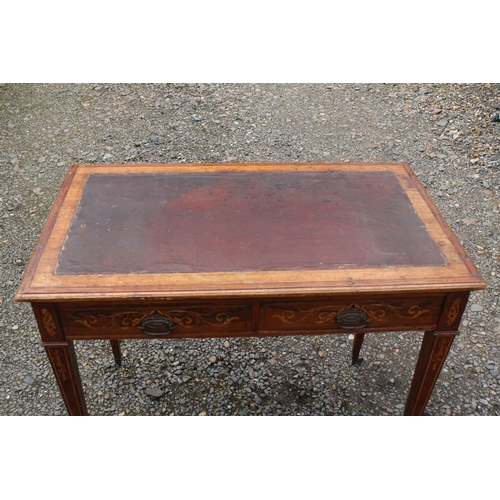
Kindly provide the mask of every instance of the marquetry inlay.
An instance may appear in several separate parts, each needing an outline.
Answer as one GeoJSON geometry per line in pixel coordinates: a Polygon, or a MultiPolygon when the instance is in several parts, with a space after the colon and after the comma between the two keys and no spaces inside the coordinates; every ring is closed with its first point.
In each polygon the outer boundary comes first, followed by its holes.
{"type": "Polygon", "coordinates": [[[343,311],[353,308],[360,310],[366,313],[370,319],[377,321],[382,321],[387,318],[393,316],[406,319],[414,319],[431,310],[427,309],[423,309],[417,305],[412,306],[407,309],[388,304],[376,303],[364,306],[355,303],[342,306],[324,306],[311,309],[301,308],[300,307],[295,310],[289,309],[283,311],[283,313],[272,316],[278,318],[285,323],[291,323],[312,322],[316,324],[323,324],[333,322],[336,315],[343,311]]]}
{"type": "Polygon", "coordinates": [[[240,320],[239,316],[233,316],[223,312],[210,311],[206,313],[190,310],[167,310],[155,309],[146,311],[138,311],[100,312],[96,312],[82,311],[73,313],[74,322],[79,323],[90,329],[112,328],[125,329],[136,328],[143,319],[150,316],[157,315],[170,318],[177,325],[186,328],[192,328],[204,324],[212,326],[223,326],[234,321],[240,320]]]}
{"type": "Polygon", "coordinates": [[[54,320],[50,312],[45,308],[43,308],[41,312],[42,312],[43,320],[43,324],[48,334],[53,337],[56,335],[57,331],[56,325],[54,320]]]}
{"type": "Polygon", "coordinates": [[[458,315],[461,301],[460,298],[456,298],[451,307],[448,313],[446,323],[447,326],[451,326],[455,321],[458,315]]]}

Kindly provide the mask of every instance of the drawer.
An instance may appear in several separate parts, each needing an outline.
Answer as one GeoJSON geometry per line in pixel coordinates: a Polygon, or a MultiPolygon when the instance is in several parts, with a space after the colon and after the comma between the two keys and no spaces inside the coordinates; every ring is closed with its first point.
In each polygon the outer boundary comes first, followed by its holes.
{"type": "Polygon", "coordinates": [[[409,329],[431,329],[436,326],[445,300],[445,295],[435,296],[397,296],[391,296],[341,298],[285,301],[284,300],[262,301],[260,307],[260,323],[259,330],[263,332],[297,331],[336,331],[343,332],[356,330],[361,331],[409,329]]]}
{"type": "Polygon", "coordinates": [[[114,306],[106,307],[102,306],[68,305],[60,306],[60,314],[67,339],[145,338],[180,337],[215,337],[219,335],[223,336],[227,334],[244,333],[250,330],[251,320],[251,304],[199,304],[195,305],[173,304],[163,305],[158,303],[146,306],[142,304],[135,306],[114,306]]]}

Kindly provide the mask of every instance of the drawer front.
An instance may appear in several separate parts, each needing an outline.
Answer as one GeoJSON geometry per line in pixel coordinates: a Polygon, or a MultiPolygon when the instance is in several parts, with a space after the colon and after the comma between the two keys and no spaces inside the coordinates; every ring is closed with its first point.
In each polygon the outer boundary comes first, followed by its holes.
{"type": "Polygon", "coordinates": [[[244,304],[222,305],[218,304],[178,305],[169,304],[165,306],[158,304],[147,306],[140,306],[97,308],[81,306],[66,306],[59,308],[67,339],[113,338],[196,337],[209,337],[240,332],[245,333],[250,329],[251,319],[251,305],[244,304]]]}
{"type": "Polygon", "coordinates": [[[262,302],[260,308],[260,331],[266,332],[295,331],[361,331],[403,329],[410,327],[415,329],[432,328],[436,326],[444,303],[445,296],[383,296],[372,298],[339,298],[303,301],[285,301],[281,300],[262,302]]]}

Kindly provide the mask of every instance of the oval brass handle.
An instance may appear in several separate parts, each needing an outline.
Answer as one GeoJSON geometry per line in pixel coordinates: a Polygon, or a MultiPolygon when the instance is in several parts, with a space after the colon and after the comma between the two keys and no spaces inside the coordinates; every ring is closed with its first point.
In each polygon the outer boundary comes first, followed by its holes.
{"type": "Polygon", "coordinates": [[[171,319],[167,317],[161,316],[155,314],[155,315],[147,317],[141,320],[139,327],[142,332],[149,335],[154,335],[159,336],[169,334],[173,332],[175,327],[175,323],[171,319]]]}
{"type": "Polygon", "coordinates": [[[335,320],[341,328],[348,329],[357,329],[366,327],[369,323],[368,315],[363,311],[353,306],[351,308],[340,312],[335,316],[335,320]]]}

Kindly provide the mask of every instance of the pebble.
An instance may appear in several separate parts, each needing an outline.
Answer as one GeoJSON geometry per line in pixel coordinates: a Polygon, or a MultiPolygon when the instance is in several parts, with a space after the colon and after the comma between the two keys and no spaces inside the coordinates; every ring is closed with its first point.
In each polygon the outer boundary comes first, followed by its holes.
{"type": "Polygon", "coordinates": [[[483,306],[482,306],[478,304],[472,304],[470,309],[474,312],[478,312],[483,311],[483,306]]]}
{"type": "Polygon", "coordinates": [[[159,398],[163,396],[164,395],[164,391],[163,391],[158,388],[154,387],[150,387],[145,391],[148,395],[155,398],[159,398]]]}
{"type": "Polygon", "coordinates": [[[447,119],[442,119],[437,122],[438,127],[439,126],[442,127],[446,127],[448,124],[449,120],[447,119]]]}
{"type": "Polygon", "coordinates": [[[476,219],[468,218],[464,218],[466,219],[462,219],[462,222],[468,226],[469,225],[474,224],[476,223],[476,219]]]}

